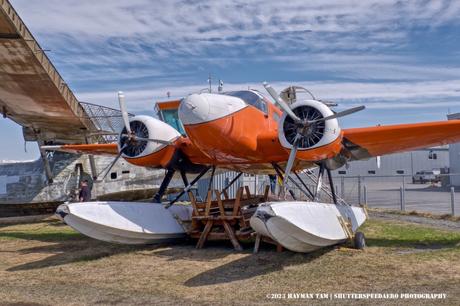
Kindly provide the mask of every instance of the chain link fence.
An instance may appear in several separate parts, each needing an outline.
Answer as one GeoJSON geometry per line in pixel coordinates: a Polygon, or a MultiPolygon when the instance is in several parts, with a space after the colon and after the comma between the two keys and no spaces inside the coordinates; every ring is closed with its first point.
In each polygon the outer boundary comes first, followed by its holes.
{"type": "Polygon", "coordinates": [[[435,179],[419,180],[414,180],[413,176],[404,175],[392,176],[368,176],[346,177],[336,177],[334,182],[337,182],[338,192],[348,203],[366,204],[370,207],[383,208],[395,210],[427,212],[432,213],[458,215],[460,212],[460,186],[451,186],[450,182],[454,179],[460,179],[460,174],[439,174],[435,179]]]}
{"type": "MultiPolygon", "coordinates": [[[[365,204],[372,208],[380,208],[392,210],[413,211],[440,214],[447,214],[456,216],[460,215],[460,186],[453,186],[451,182],[456,181],[460,182],[460,174],[438,174],[435,179],[419,180],[410,175],[378,176],[333,176],[334,187],[336,191],[337,196],[348,203],[360,205],[365,204]]],[[[319,199],[322,202],[332,202],[327,174],[323,176],[323,190],[319,199]]],[[[297,187],[290,182],[291,189],[299,200],[311,200],[297,187]]],[[[316,183],[304,174],[299,175],[310,190],[314,193],[316,188],[316,183]]],[[[269,184],[268,179],[259,179],[258,191],[263,190],[264,186],[269,184]]],[[[277,183],[276,192],[278,192],[280,187],[277,183]]],[[[296,179],[296,181],[300,186],[300,181],[296,179]]]]}

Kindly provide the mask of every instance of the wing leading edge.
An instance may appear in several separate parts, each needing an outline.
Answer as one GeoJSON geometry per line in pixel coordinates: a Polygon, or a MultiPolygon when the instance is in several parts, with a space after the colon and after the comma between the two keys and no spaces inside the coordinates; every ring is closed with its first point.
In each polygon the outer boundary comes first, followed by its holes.
{"type": "Polygon", "coordinates": [[[452,120],[450,121],[442,121],[422,123],[381,126],[358,128],[344,129],[345,146],[351,149],[354,159],[358,159],[371,157],[429,147],[443,145],[460,141],[460,120],[452,120]],[[361,149],[361,154],[353,154],[353,150],[358,153],[361,149]]]}
{"type": "Polygon", "coordinates": [[[57,151],[71,153],[80,154],[103,155],[118,155],[118,145],[115,143],[110,143],[108,144],[87,144],[65,145],[59,145],[41,146],[41,149],[47,151],[57,151]]]}

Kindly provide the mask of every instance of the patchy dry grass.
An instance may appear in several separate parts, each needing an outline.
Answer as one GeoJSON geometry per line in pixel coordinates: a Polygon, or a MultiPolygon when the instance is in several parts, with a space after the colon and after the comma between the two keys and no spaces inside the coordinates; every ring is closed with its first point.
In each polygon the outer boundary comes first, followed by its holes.
{"type": "MultiPolygon", "coordinates": [[[[0,227],[0,303],[28,303],[70,305],[93,304],[248,304],[282,303],[292,304],[293,300],[272,300],[265,298],[268,293],[316,293],[361,292],[394,293],[409,292],[421,293],[434,292],[447,293],[448,298],[440,303],[449,304],[460,304],[460,267],[458,260],[460,253],[460,232],[444,231],[402,222],[370,220],[363,229],[369,246],[364,252],[345,247],[323,250],[310,254],[299,254],[288,252],[276,253],[271,246],[265,246],[259,254],[253,255],[250,251],[235,253],[228,244],[213,244],[202,250],[196,250],[191,243],[172,246],[150,246],[138,247],[114,245],[86,238],[60,223],[51,221],[26,225],[0,227]]],[[[413,304],[433,304],[438,301],[409,300],[413,304]]],[[[384,301],[396,304],[402,301],[384,301]]],[[[303,300],[296,302],[305,303],[309,301],[303,300]]]]}

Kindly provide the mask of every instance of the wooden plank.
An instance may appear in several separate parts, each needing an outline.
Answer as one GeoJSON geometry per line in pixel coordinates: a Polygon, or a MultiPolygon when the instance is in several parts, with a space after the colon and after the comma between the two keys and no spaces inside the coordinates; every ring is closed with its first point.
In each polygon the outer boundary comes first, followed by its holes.
{"type": "Polygon", "coordinates": [[[212,228],[214,222],[212,220],[208,220],[202,233],[197,243],[196,248],[199,249],[203,248],[205,242],[212,228]]]}
{"type": "MultiPolygon", "coordinates": [[[[219,232],[211,231],[208,235],[206,241],[212,241],[221,240],[219,241],[225,240],[229,240],[228,234],[224,231],[223,232],[219,232]]],[[[243,239],[249,239],[251,235],[248,233],[242,234],[238,234],[238,232],[235,232],[235,235],[238,240],[243,239]]],[[[190,232],[190,237],[195,239],[199,239],[202,233],[200,232],[192,232],[191,234],[190,232]]]]}
{"type": "Polygon", "coordinates": [[[225,200],[229,200],[229,196],[227,190],[224,190],[223,192],[224,198],[225,200]]]}
{"type": "Polygon", "coordinates": [[[253,253],[255,254],[259,252],[260,244],[261,240],[261,236],[262,235],[258,234],[256,236],[254,247],[253,253]]]}
{"type": "Polygon", "coordinates": [[[244,217],[242,216],[228,216],[214,215],[210,215],[208,216],[192,216],[192,219],[195,220],[213,220],[217,221],[218,220],[224,220],[228,221],[232,220],[241,219],[244,217]]]}
{"type": "Polygon", "coordinates": [[[236,197],[234,203],[232,215],[237,215],[238,211],[240,208],[240,204],[243,193],[243,187],[240,187],[237,192],[236,197]]]}
{"type": "Polygon", "coordinates": [[[212,202],[212,194],[211,190],[209,190],[207,195],[205,211],[205,215],[207,216],[209,215],[212,202]]]}
{"type": "Polygon", "coordinates": [[[217,202],[219,209],[220,214],[221,216],[225,216],[225,212],[223,204],[221,198],[221,194],[218,190],[214,190],[216,196],[217,202]]]}
{"type": "Polygon", "coordinates": [[[237,251],[241,251],[243,250],[236,237],[232,227],[225,221],[223,221],[223,225],[226,232],[232,244],[237,251]]]}
{"type": "MultiPolygon", "coordinates": [[[[239,204],[240,202],[240,207],[245,206],[256,204],[258,204],[264,202],[262,195],[261,197],[254,198],[248,199],[240,199],[239,204]]],[[[222,200],[223,205],[225,209],[229,209],[229,210],[233,209],[235,202],[238,199],[234,199],[222,200]]],[[[196,204],[198,208],[204,209],[206,206],[206,202],[197,202],[196,204]]],[[[217,201],[213,201],[211,202],[217,206],[217,201]]]]}
{"type": "Polygon", "coordinates": [[[251,198],[251,194],[248,186],[245,186],[244,188],[245,190],[247,199],[250,199],[251,198]]]}
{"type": "Polygon", "coordinates": [[[270,189],[269,185],[266,185],[265,188],[263,197],[263,201],[266,202],[268,201],[269,193],[270,189]]]}
{"type": "Polygon", "coordinates": [[[196,216],[200,215],[197,205],[195,196],[194,196],[193,192],[189,191],[188,193],[191,204],[193,208],[193,212],[196,216]]]}

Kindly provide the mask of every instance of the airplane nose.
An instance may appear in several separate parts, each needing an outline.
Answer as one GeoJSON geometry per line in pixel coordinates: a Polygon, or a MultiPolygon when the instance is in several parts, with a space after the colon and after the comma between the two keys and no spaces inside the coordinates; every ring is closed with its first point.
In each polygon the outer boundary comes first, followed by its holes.
{"type": "Polygon", "coordinates": [[[179,118],[183,124],[194,124],[208,121],[210,109],[210,104],[207,98],[200,94],[192,94],[188,96],[181,102],[179,110],[179,118]]]}
{"type": "Polygon", "coordinates": [[[220,94],[215,94],[204,93],[200,94],[192,94],[183,99],[179,108],[179,118],[184,125],[189,125],[207,122],[227,116],[247,106],[245,102],[238,98],[220,94]]]}

